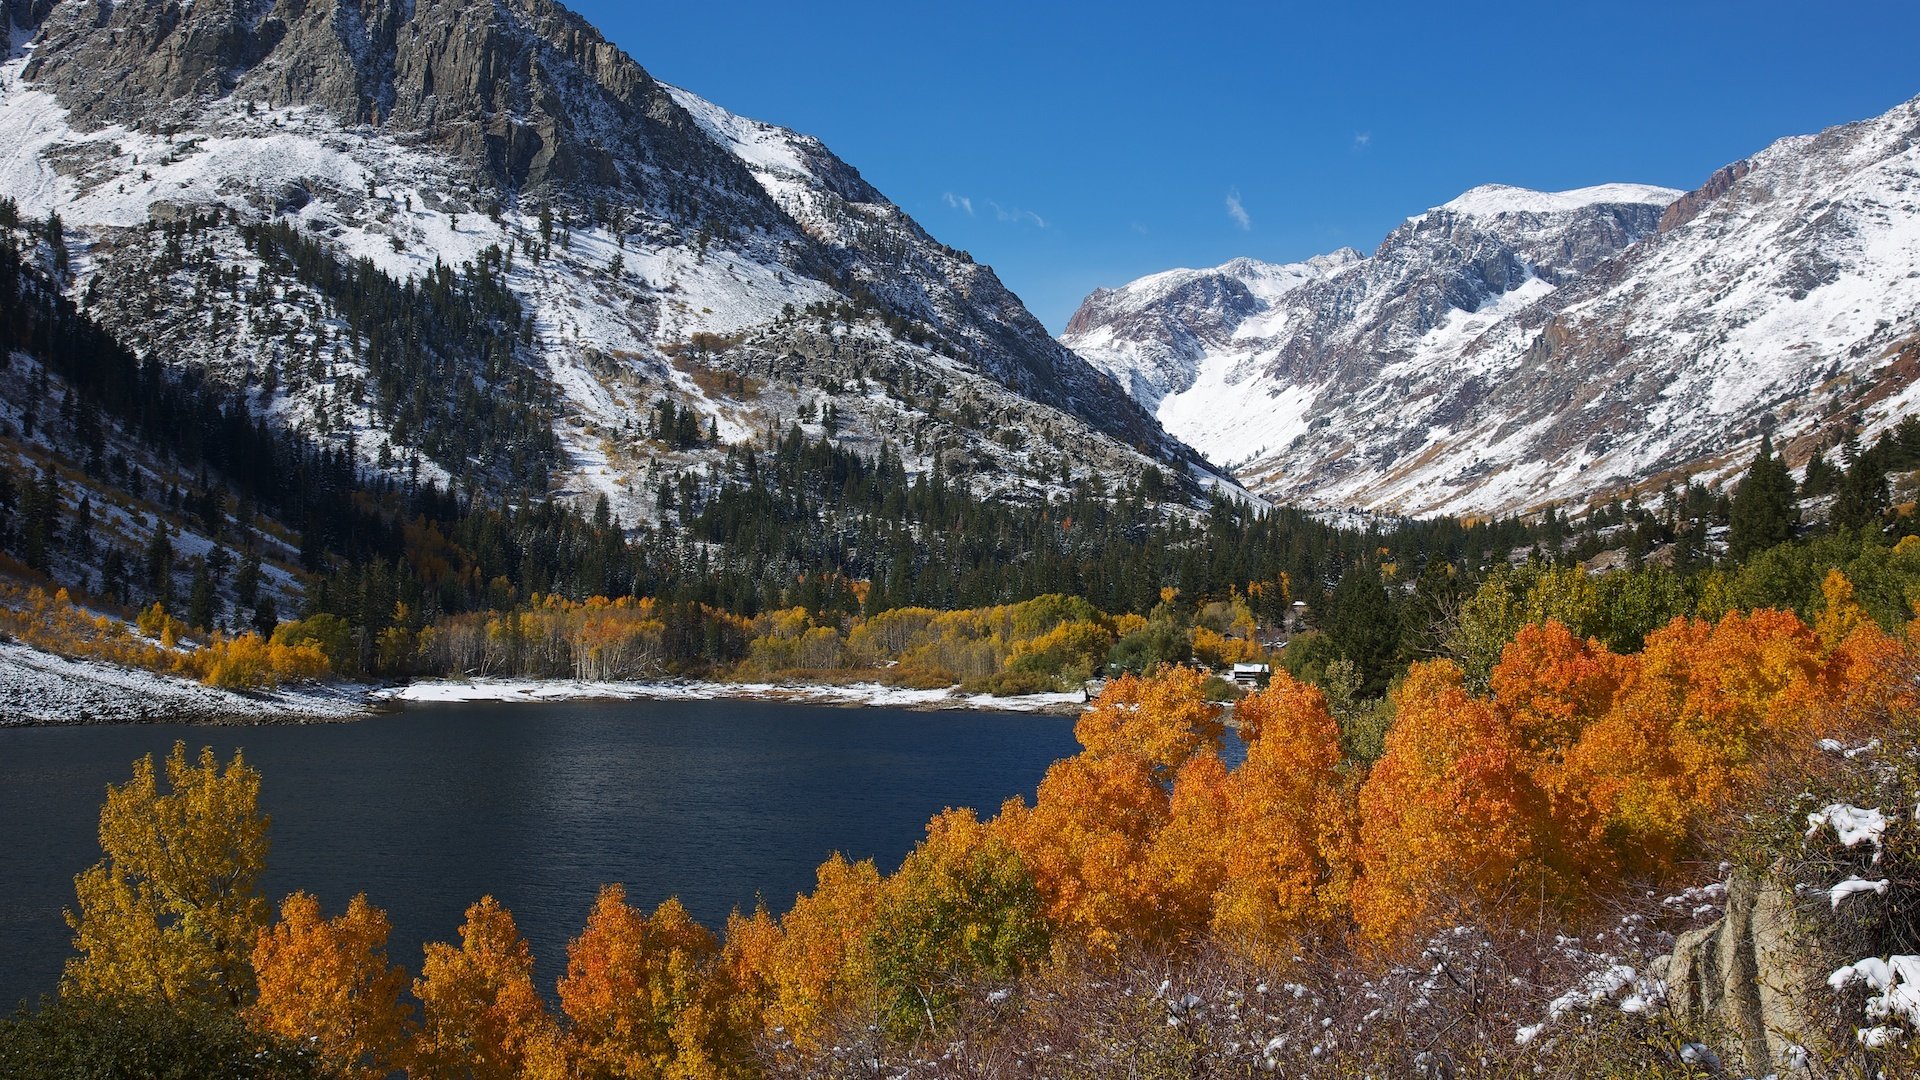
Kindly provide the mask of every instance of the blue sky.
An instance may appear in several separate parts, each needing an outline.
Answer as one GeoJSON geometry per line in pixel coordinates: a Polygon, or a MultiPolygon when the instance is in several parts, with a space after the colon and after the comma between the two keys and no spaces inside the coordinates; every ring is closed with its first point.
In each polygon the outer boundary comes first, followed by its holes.
{"type": "Polygon", "coordinates": [[[1718,167],[1786,136],[1876,114],[1920,92],[1920,4],[1911,0],[1573,5],[1533,3],[1103,4],[977,2],[971,5],[721,2],[673,5],[577,0],[573,5],[654,74],[739,113],[815,134],[942,240],[989,264],[1056,333],[1090,290],[1170,267],[1212,265],[1240,255],[1285,262],[1347,245],[1370,251],[1398,221],[1482,182],[1556,190],[1618,180],[1692,188],[1718,167]]]}

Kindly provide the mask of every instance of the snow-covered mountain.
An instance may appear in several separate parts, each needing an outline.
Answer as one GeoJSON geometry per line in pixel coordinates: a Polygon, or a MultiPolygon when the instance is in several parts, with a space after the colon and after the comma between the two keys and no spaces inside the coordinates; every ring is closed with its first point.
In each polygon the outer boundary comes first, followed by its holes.
{"type": "Polygon", "coordinates": [[[120,0],[10,0],[14,54],[0,71],[0,193],[33,220],[62,219],[68,291],[136,346],[244,389],[281,421],[382,465],[499,484],[531,477],[563,492],[604,493],[627,522],[655,515],[655,493],[670,476],[714,465],[734,446],[798,423],[857,445],[892,441],[913,468],[942,467],[999,490],[1039,496],[1079,476],[1121,480],[1156,462],[1186,472],[1194,458],[1109,378],[1057,343],[987,268],[940,244],[815,139],[735,115],[653,78],[574,14],[549,0],[120,0]],[[390,343],[365,328],[371,294],[426,297],[456,322],[491,321],[494,341],[426,342],[396,389],[390,343]],[[662,402],[694,416],[694,440],[658,437],[662,402]],[[486,447],[467,418],[478,405],[514,414],[485,429],[486,447]]]}
{"type": "Polygon", "coordinates": [[[1687,476],[1712,479],[1741,466],[1763,430],[1802,459],[1816,434],[1857,427],[1866,435],[1920,408],[1914,377],[1920,357],[1920,99],[1877,118],[1779,142],[1688,193],[1623,184],[1553,194],[1484,186],[1406,221],[1367,259],[1342,258],[1271,299],[1175,300],[1163,286],[1169,278],[1239,278],[1244,261],[1211,272],[1162,274],[1090,297],[1062,340],[1128,385],[1165,425],[1265,495],[1306,504],[1417,513],[1514,511],[1687,476]]]}
{"type": "Polygon", "coordinates": [[[1663,211],[1681,192],[1631,185],[1611,185],[1558,194],[1485,186],[1406,221],[1369,257],[1348,249],[1284,267],[1242,258],[1208,271],[1173,271],[1093,294],[1074,317],[1062,340],[1127,385],[1173,432],[1223,465],[1231,465],[1291,499],[1326,507],[1425,510],[1327,489],[1324,477],[1355,450],[1326,444],[1359,423],[1392,425],[1407,387],[1391,384],[1387,371],[1421,372],[1499,318],[1540,298],[1654,232],[1663,211]]]}

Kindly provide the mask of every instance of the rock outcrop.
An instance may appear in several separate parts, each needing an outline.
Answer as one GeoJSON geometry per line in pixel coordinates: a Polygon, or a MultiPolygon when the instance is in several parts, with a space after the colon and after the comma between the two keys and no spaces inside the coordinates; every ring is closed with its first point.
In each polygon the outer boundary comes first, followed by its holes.
{"type": "Polygon", "coordinates": [[[1668,984],[1668,1005],[1683,1029],[1707,1033],[1723,1042],[1727,1064],[1746,1077],[1776,1074],[1785,1079],[1804,1075],[1805,1051],[1817,1035],[1804,1007],[1809,989],[1819,981],[1804,963],[1805,951],[1798,940],[1792,894],[1778,882],[1738,874],[1729,885],[1725,914],[1712,924],[1679,936],[1663,974],[1668,984]]]}

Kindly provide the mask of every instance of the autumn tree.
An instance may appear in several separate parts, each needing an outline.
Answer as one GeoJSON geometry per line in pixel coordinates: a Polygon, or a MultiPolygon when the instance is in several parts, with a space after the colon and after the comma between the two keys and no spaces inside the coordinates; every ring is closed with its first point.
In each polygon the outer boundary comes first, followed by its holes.
{"type": "Polygon", "coordinates": [[[1228,831],[1232,808],[1228,789],[1232,775],[1216,753],[1203,753],[1188,760],[1176,774],[1167,798],[1165,819],[1146,841],[1142,879],[1157,886],[1150,897],[1162,927],[1169,939],[1189,936],[1207,924],[1225,877],[1231,842],[1228,831]]]}
{"type": "Polygon", "coordinates": [[[85,996],[130,995],[240,1005],[254,987],[250,953],[270,910],[258,887],[268,849],[269,819],[258,810],[259,776],[237,752],[223,769],[209,746],[190,762],[183,742],[176,742],[165,762],[167,792],[160,791],[151,754],[136,762],[130,782],[109,789],[98,827],[104,859],[75,878],[78,909],[66,915],[79,956],[67,961],[62,994],[85,996]]]}
{"type": "Polygon", "coordinates": [[[1139,757],[1159,778],[1167,781],[1188,758],[1207,750],[1217,750],[1224,731],[1220,706],[1205,699],[1206,673],[1184,666],[1164,665],[1147,677],[1124,675],[1110,683],[1098,699],[1078,718],[1074,735],[1091,757],[1109,757],[1124,753],[1139,757]]]}
{"type": "Polygon", "coordinates": [[[970,810],[949,810],[929,821],[927,836],[884,886],[868,940],[882,1012],[896,1030],[935,1029],[958,993],[979,980],[1010,982],[1046,953],[1049,937],[1035,883],[1014,849],[984,826],[970,810]]]}
{"type": "Polygon", "coordinates": [[[1415,665],[1397,691],[1397,721],[1359,797],[1361,874],[1354,887],[1353,914],[1363,934],[1376,944],[1387,945],[1428,930],[1448,918],[1502,899],[1524,878],[1523,896],[1532,894],[1540,799],[1521,770],[1518,740],[1491,704],[1466,692],[1459,669],[1444,660],[1415,665]]]}
{"type": "Polygon", "coordinates": [[[1543,837],[1543,859],[1565,874],[1610,874],[1619,870],[1601,834],[1601,821],[1583,777],[1569,773],[1565,757],[1588,729],[1609,715],[1638,664],[1634,659],[1614,654],[1595,641],[1578,638],[1556,619],[1522,627],[1491,674],[1494,704],[1517,741],[1518,764],[1544,796],[1552,826],[1543,837]]]}
{"type": "Polygon", "coordinates": [[[490,896],[468,908],[460,933],[460,944],[434,943],[427,946],[420,977],[413,982],[413,993],[422,1005],[422,1025],[411,1047],[410,1076],[454,1080],[514,1080],[522,1074],[531,1055],[550,1046],[558,1034],[532,981],[533,958],[510,913],[490,896]]]}
{"type": "Polygon", "coordinates": [[[1589,726],[1565,757],[1571,780],[1584,788],[1599,816],[1599,825],[1627,869],[1655,873],[1668,869],[1699,822],[1753,783],[1769,753],[1791,747],[1810,748],[1823,723],[1832,718],[1830,668],[1822,662],[1820,641],[1800,619],[1788,612],[1731,613],[1717,623],[1681,618],[1649,637],[1632,676],[1607,715],[1589,726]]]}
{"type": "Polygon", "coordinates": [[[879,904],[882,880],[871,859],[853,863],[836,853],[818,867],[814,891],[797,897],[791,909],[776,921],[762,909],[751,918],[736,916],[729,921],[724,960],[731,981],[748,1015],[741,1019],[743,1026],[783,1031],[795,1045],[805,1050],[817,1049],[839,1014],[867,1002],[872,987],[871,960],[865,944],[879,904]]]}
{"type": "Polygon", "coordinates": [[[1213,930],[1252,955],[1270,957],[1288,953],[1303,935],[1314,929],[1337,926],[1346,916],[1354,874],[1354,825],[1351,786],[1342,778],[1338,727],[1320,690],[1277,673],[1270,687],[1239,702],[1235,714],[1248,745],[1246,760],[1223,782],[1226,815],[1217,834],[1223,862],[1223,879],[1210,915],[1213,930]]]}
{"type": "Polygon", "coordinates": [[[1086,753],[1056,763],[1046,772],[1032,807],[1017,798],[1006,803],[994,827],[1018,853],[1038,885],[1050,921],[1063,934],[1097,954],[1114,955],[1124,942],[1173,940],[1182,932],[1177,905],[1165,902],[1174,884],[1157,873],[1152,856],[1156,834],[1169,820],[1170,800],[1152,765],[1138,754],[1122,750],[1105,757],[1086,753]]]}
{"type": "Polygon", "coordinates": [[[570,943],[568,970],[558,984],[561,1007],[572,1024],[571,1033],[581,1071],[589,1077],[717,1076],[720,1004],[710,975],[719,948],[713,934],[696,924],[676,899],[665,900],[649,918],[627,904],[623,885],[603,886],[581,934],[570,943]]]}
{"type": "Polygon", "coordinates": [[[319,901],[308,893],[296,892],[283,901],[279,923],[261,933],[251,956],[258,983],[258,998],[246,1012],[250,1023],[257,1028],[307,1045],[332,1073],[351,1079],[377,1080],[393,1073],[407,1035],[407,1011],[399,1001],[408,979],[402,968],[388,964],[386,948],[391,926],[385,912],[369,904],[364,894],[355,897],[341,916],[323,919],[319,901]]]}

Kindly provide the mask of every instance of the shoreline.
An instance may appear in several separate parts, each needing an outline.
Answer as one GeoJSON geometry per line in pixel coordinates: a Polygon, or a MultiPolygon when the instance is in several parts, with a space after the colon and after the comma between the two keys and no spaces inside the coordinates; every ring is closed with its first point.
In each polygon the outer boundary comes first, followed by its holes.
{"type": "Polygon", "coordinates": [[[520,704],[586,702],[741,700],[843,708],[895,708],[914,711],[982,711],[1075,717],[1086,707],[1081,692],[996,697],[961,693],[957,687],[917,690],[877,683],[733,682],[687,679],[634,682],[599,682],[564,679],[424,679],[393,686],[333,683],[244,692],[216,689],[190,680],[96,661],[70,659],[13,642],[0,643],[0,729],[128,724],[177,724],[211,726],[250,726],[356,722],[414,707],[471,703],[520,704]]]}
{"type": "Polygon", "coordinates": [[[402,686],[371,691],[369,701],[396,706],[471,703],[527,704],[552,702],[746,700],[854,708],[885,707],[919,711],[988,711],[1076,716],[1086,707],[1085,697],[1079,691],[1002,697],[964,694],[957,687],[917,690],[879,683],[729,682],[706,680],[672,680],[633,682],[601,682],[561,679],[503,679],[482,677],[468,680],[420,680],[402,686]]]}

